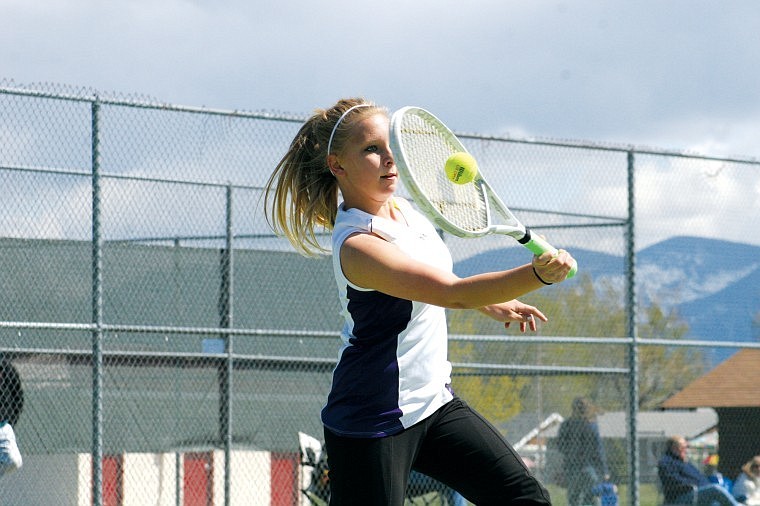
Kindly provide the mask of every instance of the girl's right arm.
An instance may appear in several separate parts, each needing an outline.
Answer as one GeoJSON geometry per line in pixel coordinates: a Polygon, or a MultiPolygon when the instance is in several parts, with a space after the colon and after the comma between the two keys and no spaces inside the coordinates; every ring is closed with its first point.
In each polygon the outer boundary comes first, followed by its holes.
{"type": "Polygon", "coordinates": [[[533,268],[543,280],[552,283],[564,280],[573,264],[572,257],[564,251],[554,257],[547,253],[538,258],[534,258],[534,263],[503,271],[485,273],[463,278],[411,258],[405,254],[396,246],[376,236],[368,234],[355,234],[345,240],[339,253],[342,270],[347,279],[358,286],[379,291],[396,297],[423,302],[447,308],[479,308],[512,300],[546,285],[537,278],[533,268]]]}

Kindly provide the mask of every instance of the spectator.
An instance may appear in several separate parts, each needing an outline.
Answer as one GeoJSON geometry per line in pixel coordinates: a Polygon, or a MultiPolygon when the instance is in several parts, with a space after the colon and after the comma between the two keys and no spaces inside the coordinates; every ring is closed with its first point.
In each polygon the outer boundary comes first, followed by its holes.
{"type": "Polygon", "coordinates": [[[14,471],[22,466],[22,458],[17,445],[13,427],[17,422],[23,408],[24,396],[18,372],[11,362],[5,356],[0,356],[0,477],[7,473],[14,471]]]}
{"type": "Polygon", "coordinates": [[[619,502],[618,495],[618,487],[611,480],[610,475],[605,475],[603,482],[593,487],[592,491],[594,495],[600,497],[601,506],[618,506],[619,502]]]}
{"type": "Polygon", "coordinates": [[[688,444],[682,436],[674,436],[668,439],[666,451],[658,463],[658,472],[664,497],[666,503],[681,504],[692,504],[695,493],[698,506],[727,505],[737,505],[738,503],[726,489],[719,485],[710,482],[706,476],[699,471],[696,466],[689,462],[687,456],[688,444]]]}
{"type": "Polygon", "coordinates": [[[572,415],[563,422],[559,429],[558,438],[559,451],[563,454],[563,465],[564,475],[567,485],[568,502],[569,506],[575,506],[595,504],[593,488],[602,482],[603,477],[609,474],[604,449],[596,420],[598,409],[587,398],[579,397],[572,402],[572,415]]]}
{"type": "Polygon", "coordinates": [[[738,500],[749,506],[756,506],[760,505],[760,455],[754,457],[742,466],[742,471],[736,479],[733,488],[733,495],[738,500]]]}

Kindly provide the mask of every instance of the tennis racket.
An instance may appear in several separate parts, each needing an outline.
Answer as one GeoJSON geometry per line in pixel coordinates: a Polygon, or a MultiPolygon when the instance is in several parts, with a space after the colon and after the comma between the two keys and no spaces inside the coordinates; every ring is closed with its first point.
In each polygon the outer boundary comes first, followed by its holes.
{"type": "MultiPolygon", "coordinates": [[[[539,236],[531,234],[530,229],[522,224],[495,193],[479,170],[471,183],[458,184],[449,179],[444,168],[451,155],[468,152],[456,135],[431,113],[421,108],[408,106],[400,109],[392,114],[390,125],[390,143],[401,178],[418,207],[443,230],[459,237],[469,238],[495,234],[509,235],[536,255],[546,252],[557,254],[557,249],[539,236]]],[[[575,263],[567,277],[573,277],[578,270],[575,263]]]]}

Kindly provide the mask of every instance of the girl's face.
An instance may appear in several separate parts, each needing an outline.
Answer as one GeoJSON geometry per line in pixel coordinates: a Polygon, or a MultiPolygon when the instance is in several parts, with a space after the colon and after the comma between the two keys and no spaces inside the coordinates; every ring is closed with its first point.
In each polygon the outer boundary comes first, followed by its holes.
{"type": "Polygon", "coordinates": [[[389,143],[389,119],[385,114],[376,113],[356,123],[345,145],[339,154],[330,161],[330,166],[337,179],[347,208],[355,207],[375,215],[387,202],[397,188],[398,174],[389,143]]]}

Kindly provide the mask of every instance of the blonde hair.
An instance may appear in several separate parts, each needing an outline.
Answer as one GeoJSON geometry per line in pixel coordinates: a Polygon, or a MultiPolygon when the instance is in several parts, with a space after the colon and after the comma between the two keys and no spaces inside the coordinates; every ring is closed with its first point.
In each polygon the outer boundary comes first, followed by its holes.
{"type": "Polygon", "coordinates": [[[306,256],[313,256],[328,251],[318,241],[317,228],[332,230],[337,213],[339,188],[336,180],[329,168],[327,147],[331,140],[331,153],[340,153],[354,125],[359,120],[380,112],[386,114],[386,110],[360,98],[342,99],[329,109],[318,109],[302,126],[293,140],[287,152],[276,166],[265,187],[264,201],[267,221],[276,233],[287,238],[298,252],[306,256]]]}

